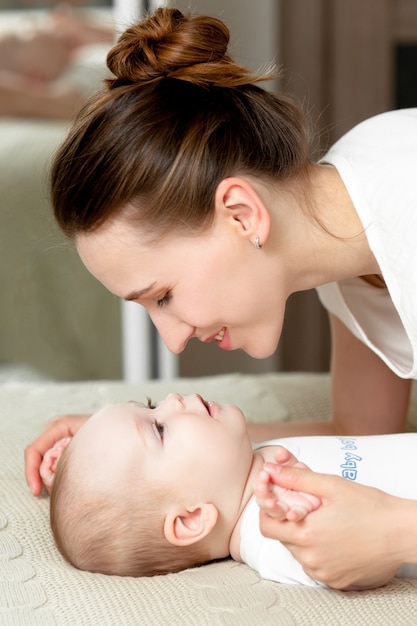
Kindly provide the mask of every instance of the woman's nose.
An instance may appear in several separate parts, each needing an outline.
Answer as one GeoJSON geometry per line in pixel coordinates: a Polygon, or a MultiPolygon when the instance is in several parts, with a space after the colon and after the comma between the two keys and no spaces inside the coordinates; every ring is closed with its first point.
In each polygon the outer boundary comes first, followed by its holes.
{"type": "Polygon", "coordinates": [[[185,348],[189,340],[194,336],[195,328],[185,322],[172,318],[164,317],[162,320],[162,316],[155,319],[156,316],[151,316],[153,322],[169,351],[175,354],[181,353],[185,348]]]}

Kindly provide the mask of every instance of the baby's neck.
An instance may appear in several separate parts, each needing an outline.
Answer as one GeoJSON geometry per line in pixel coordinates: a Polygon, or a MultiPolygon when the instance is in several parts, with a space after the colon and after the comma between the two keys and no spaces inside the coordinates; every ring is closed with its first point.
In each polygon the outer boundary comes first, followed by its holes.
{"type": "Polygon", "coordinates": [[[241,561],[240,550],[240,527],[243,515],[254,493],[254,488],[255,482],[260,472],[263,468],[265,462],[269,461],[273,462],[275,446],[266,446],[261,448],[260,448],[254,452],[252,465],[247,479],[241,502],[241,506],[237,520],[231,535],[229,544],[230,554],[234,560],[241,561]]]}

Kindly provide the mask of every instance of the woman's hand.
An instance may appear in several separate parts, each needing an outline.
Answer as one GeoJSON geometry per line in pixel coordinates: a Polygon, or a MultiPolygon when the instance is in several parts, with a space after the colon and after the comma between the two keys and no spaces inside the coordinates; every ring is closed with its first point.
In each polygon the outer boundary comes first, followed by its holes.
{"type": "Polygon", "coordinates": [[[404,562],[416,563],[417,540],[416,536],[417,502],[394,497],[376,489],[357,484],[340,477],[314,473],[310,470],[293,467],[278,467],[270,475],[272,480],[281,487],[297,491],[313,493],[322,500],[322,505],[300,522],[291,522],[275,519],[262,510],[260,514],[260,529],[265,536],[276,539],[284,544],[301,564],[308,575],[333,588],[342,589],[380,586],[389,581],[404,562]]]}
{"type": "Polygon", "coordinates": [[[89,415],[84,414],[82,415],[66,415],[55,418],[47,427],[25,450],[25,471],[27,483],[33,495],[38,496],[41,494],[43,486],[39,471],[44,454],[51,448],[61,439],[73,436],[87,419],[89,415]]]}

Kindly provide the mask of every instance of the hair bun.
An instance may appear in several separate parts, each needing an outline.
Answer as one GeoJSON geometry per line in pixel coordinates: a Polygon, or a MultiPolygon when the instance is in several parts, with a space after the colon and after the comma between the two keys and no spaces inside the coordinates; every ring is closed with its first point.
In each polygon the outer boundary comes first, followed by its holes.
{"type": "Polygon", "coordinates": [[[224,87],[230,87],[270,78],[270,76],[254,77],[249,70],[234,63],[226,54],[230,36],[227,26],[221,20],[208,16],[185,16],[179,9],[159,8],[145,20],[127,29],[120,37],[117,43],[108,54],[107,65],[116,78],[107,82],[112,87],[134,83],[139,84],[147,83],[163,78],[175,78],[188,81],[201,86],[216,85],[224,87]]]}

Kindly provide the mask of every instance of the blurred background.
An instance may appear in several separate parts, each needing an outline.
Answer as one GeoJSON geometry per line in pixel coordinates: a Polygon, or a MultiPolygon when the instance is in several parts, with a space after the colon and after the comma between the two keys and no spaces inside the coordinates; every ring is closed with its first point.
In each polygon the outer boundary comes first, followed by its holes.
{"type": "MultiPolygon", "coordinates": [[[[0,0],[0,198],[0,379],[14,372],[60,380],[110,379],[123,377],[121,304],[86,273],[71,245],[64,241],[51,219],[47,179],[50,158],[66,131],[79,103],[95,90],[106,73],[105,56],[116,34],[144,11],[164,2],[118,0],[113,4],[92,0],[70,8],[55,5],[51,0],[0,0]],[[29,55],[32,67],[26,71],[24,54],[15,54],[27,40],[34,43],[33,33],[56,37],[61,34],[67,47],[47,58],[61,59],[61,66],[51,68],[49,76],[37,75],[34,59],[39,58],[38,68],[47,66],[42,45],[29,55]]],[[[176,0],[164,3],[185,10],[218,16],[228,24],[232,36],[231,55],[257,69],[273,61],[283,67],[282,79],[268,88],[282,90],[293,95],[309,114],[318,134],[318,154],[354,125],[367,117],[394,108],[417,106],[417,0],[236,0],[176,0]]],[[[288,302],[283,334],[278,350],[271,358],[257,362],[240,351],[225,353],[215,346],[192,341],[176,362],[176,372],[185,377],[229,372],[304,371],[327,371],[329,364],[329,334],[326,316],[313,291],[293,295],[288,302]]],[[[145,348],[139,341],[132,349],[145,356],[145,348]]],[[[156,345],[154,333],[150,333],[151,348],[156,345]]]]}

